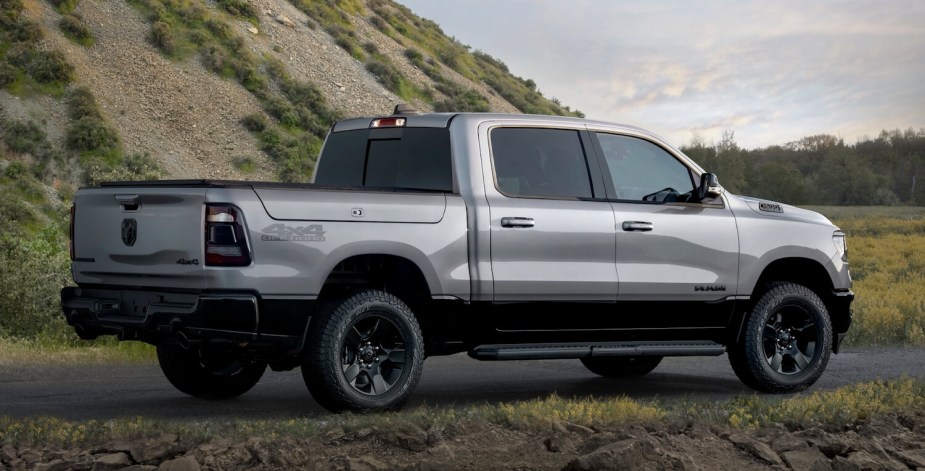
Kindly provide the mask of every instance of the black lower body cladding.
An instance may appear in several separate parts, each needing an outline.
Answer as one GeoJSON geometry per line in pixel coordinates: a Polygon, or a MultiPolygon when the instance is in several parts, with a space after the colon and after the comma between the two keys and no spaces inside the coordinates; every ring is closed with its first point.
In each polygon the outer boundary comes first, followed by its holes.
{"type": "Polygon", "coordinates": [[[210,292],[192,293],[139,289],[122,289],[103,287],[84,288],[68,287],[61,291],[61,302],[65,317],[81,337],[89,339],[101,335],[117,335],[124,339],[135,339],[156,344],[166,338],[176,336],[182,341],[223,340],[243,341],[280,347],[287,350],[300,347],[313,301],[305,299],[264,299],[249,292],[210,292]]]}

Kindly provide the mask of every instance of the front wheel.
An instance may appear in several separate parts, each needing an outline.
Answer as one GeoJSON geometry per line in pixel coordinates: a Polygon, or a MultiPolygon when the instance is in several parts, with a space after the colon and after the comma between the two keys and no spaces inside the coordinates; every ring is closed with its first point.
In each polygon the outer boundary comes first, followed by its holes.
{"type": "Polygon", "coordinates": [[[662,356],[619,356],[615,357],[595,357],[581,358],[580,361],[588,370],[603,377],[614,378],[640,376],[647,374],[656,368],[662,360],[662,356]]]}
{"type": "Polygon", "coordinates": [[[363,290],[349,296],[341,301],[325,304],[313,315],[302,370],[303,378],[309,391],[318,403],[332,412],[348,410],[360,411],[397,409],[406,402],[413,392],[421,375],[424,357],[423,340],[419,324],[408,306],[394,295],[378,290],[363,290]]]}
{"type": "Polygon", "coordinates": [[[773,393],[789,393],[803,390],[815,383],[824,371],[832,350],[832,326],[826,307],[817,294],[805,286],[793,283],[774,283],[769,286],[748,315],[743,336],[740,342],[730,348],[728,354],[733,370],[743,383],[759,391],[773,393]]]}
{"type": "Polygon", "coordinates": [[[265,362],[245,359],[232,349],[219,346],[204,346],[186,349],[174,338],[170,338],[157,346],[157,356],[161,369],[170,383],[181,392],[204,399],[228,399],[236,397],[250,390],[261,378],[268,366],[265,362]]]}

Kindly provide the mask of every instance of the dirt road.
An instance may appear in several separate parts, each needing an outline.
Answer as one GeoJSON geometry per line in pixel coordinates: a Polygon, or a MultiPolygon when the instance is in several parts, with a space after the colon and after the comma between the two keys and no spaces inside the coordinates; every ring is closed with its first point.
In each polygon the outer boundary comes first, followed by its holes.
{"type": "MultiPolygon", "coordinates": [[[[0,368],[0,416],[23,417],[43,415],[71,419],[107,419],[121,417],[142,417],[160,419],[310,417],[327,414],[310,398],[298,370],[287,372],[269,372],[251,392],[234,400],[221,402],[197,400],[176,391],[163,377],[156,363],[137,365],[92,365],[69,367],[9,366],[0,368]]],[[[668,358],[649,376],[630,381],[601,379],[586,370],[576,361],[478,362],[463,355],[430,358],[426,361],[423,377],[408,407],[423,404],[445,406],[457,404],[522,400],[544,397],[554,392],[562,396],[627,396],[637,399],[660,399],[687,398],[724,399],[753,392],[741,384],[733,374],[725,356],[710,358],[668,358]]],[[[848,350],[832,357],[827,370],[811,391],[834,388],[856,382],[907,376],[925,378],[925,349],[866,348],[848,350]]]]}

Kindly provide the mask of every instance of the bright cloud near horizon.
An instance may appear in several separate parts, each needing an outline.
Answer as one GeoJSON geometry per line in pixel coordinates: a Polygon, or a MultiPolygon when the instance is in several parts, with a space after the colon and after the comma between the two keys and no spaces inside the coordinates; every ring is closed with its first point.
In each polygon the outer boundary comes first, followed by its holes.
{"type": "Polygon", "coordinates": [[[833,134],[851,143],[862,137],[875,137],[884,129],[925,128],[925,1],[699,1],[491,0],[398,0],[418,15],[437,22],[448,36],[506,62],[513,74],[534,80],[546,97],[554,97],[591,118],[637,125],[661,134],[677,146],[689,142],[695,133],[710,143],[719,140],[723,130],[732,129],[740,146],[751,148],[782,144],[815,134],[833,134]]]}

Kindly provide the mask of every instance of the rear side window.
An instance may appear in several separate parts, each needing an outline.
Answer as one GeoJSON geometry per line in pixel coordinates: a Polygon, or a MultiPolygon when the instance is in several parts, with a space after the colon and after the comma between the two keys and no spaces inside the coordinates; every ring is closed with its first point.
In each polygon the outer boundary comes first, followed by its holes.
{"type": "Polygon", "coordinates": [[[338,186],[360,186],[445,191],[453,192],[452,165],[448,130],[444,128],[393,128],[389,129],[365,129],[330,133],[319,160],[314,180],[315,184],[338,186]]]}
{"type": "Polygon", "coordinates": [[[592,189],[583,145],[578,131],[572,130],[532,128],[497,128],[491,131],[491,144],[497,187],[499,191],[508,196],[568,198],[592,198],[592,189]]]}

